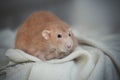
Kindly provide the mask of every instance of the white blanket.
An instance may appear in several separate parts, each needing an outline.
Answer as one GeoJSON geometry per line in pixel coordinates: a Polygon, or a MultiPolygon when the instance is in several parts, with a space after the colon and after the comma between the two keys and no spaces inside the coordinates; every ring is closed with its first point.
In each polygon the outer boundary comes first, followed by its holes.
{"type": "Polygon", "coordinates": [[[9,64],[6,66],[0,69],[0,80],[41,80],[120,80],[120,58],[119,60],[120,54],[120,41],[118,38],[114,38],[114,40],[110,38],[106,38],[109,40],[100,41],[88,38],[88,37],[78,35],[77,37],[79,41],[79,43],[84,43],[83,45],[79,45],[75,50],[75,51],[68,56],[62,59],[57,59],[44,62],[35,57],[25,53],[25,52],[22,51],[17,49],[8,49],[5,54],[10,60],[9,64]]]}

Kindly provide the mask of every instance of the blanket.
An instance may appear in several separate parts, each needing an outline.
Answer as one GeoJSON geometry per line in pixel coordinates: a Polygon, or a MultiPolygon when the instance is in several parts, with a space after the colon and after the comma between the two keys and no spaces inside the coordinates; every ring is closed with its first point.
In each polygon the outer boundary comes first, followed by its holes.
{"type": "Polygon", "coordinates": [[[24,51],[17,49],[8,49],[5,53],[5,54],[9,59],[9,63],[6,65],[1,67],[0,70],[0,80],[120,80],[120,58],[119,60],[120,52],[120,42],[119,35],[110,37],[107,37],[107,38],[103,40],[99,40],[93,39],[89,37],[81,36],[76,34],[77,40],[78,38],[79,45],[71,54],[62,59],[55,59],[48,61],[42,61],[39,59],[24,52],[24,51]]]}

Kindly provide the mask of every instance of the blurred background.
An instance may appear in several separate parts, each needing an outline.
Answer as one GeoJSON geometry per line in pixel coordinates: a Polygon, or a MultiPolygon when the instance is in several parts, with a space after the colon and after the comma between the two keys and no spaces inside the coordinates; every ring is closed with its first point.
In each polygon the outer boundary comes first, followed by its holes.
{"type": "Polygon", "coordinates": [[[16,30],[16,29],[20,27],[23,22],[32,14],[32,12],[44,10],[47,10],[52,12],[58,16],[60,18],[66,22],[73,28],[79,30],[80,33],[89,36],[94,36],[92,37],[102,38],[102,37],[107,35],[119,33],[120,31],[120,0],[0,0],[0,48],[9,47],[13,47],[15,38],[16,30]]]}
{"type": "Polygon", "coordinates": [[[77,30],[82,35],[93,37],[99,39],[103,39],[108,36],[110,35],[114,35],[115,34],[120,33],[120,0],[0,0],[0,60],[0,65],[4,64],[5,63],[4,61],[8,62],[7,61],[6,57],[4,56],[4,52],[9,48],[14,48],[15,38],[15,37],[17,30],[21,25],[33,12],[38,11],[47,10],[52,12],[58,16],[60,18],[69,24],[72,28],[77,30]]]}

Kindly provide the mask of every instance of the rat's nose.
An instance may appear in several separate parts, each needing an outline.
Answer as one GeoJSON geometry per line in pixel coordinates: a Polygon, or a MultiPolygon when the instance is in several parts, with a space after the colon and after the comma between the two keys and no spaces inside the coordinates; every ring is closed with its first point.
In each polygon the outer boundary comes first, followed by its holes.
{"type": "Polygon", "coordinates": [[[71,45],[67,45],[67,48],[71,48],[71,45]]]}
{"type": "Polygon", "coordinates": [[[68,51],[72,49],[73,45],[73,41],[70,39],[68,39],[65,44],[65,47],[68,51]]]}
{"type": "Polygon", "coordinates": [[[68,44],[67,43],[66,47],[69,51],[72,47],[72,45],[68,44]]]}

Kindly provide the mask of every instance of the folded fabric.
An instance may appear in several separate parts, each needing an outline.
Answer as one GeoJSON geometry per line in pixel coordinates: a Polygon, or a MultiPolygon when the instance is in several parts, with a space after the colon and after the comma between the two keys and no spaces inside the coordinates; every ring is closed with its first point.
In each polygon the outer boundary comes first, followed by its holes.
{"type": "Polygon", "coordinates": [[[66,57],[62,59],[55,59],[48,61],[41,61],[41,60],[22,51],[17,49],[8,49],[5,53],[5,54],[10,60],[9,64],[5,66],[0,69],[0,80],[41,80],[120,80],[120,61],[119,59],[120,53],[118,44],[120,44],[120,42],[118,38],[116,42],[118,46],[114,45],[114,47],[115,49],[113,49],[113,43],[112,43],[111,47],[108,43],[115,42],[111,39],[109,39],[105,41],[100,41],[88,38],[89,37],[82,36],[78,35],[80,36],[77,36],[79,43],[81,43],[71,54],[66,57]],[[117,50],[115,50],[117,48],[119,49],[117,50]]]}

